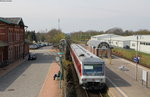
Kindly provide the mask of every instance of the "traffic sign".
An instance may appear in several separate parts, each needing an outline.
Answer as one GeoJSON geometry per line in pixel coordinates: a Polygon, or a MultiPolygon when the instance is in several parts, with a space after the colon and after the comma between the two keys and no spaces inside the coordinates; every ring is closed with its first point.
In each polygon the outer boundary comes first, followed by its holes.
{"type": "Polygon", "coordinates": [[[61,58],[57,57],[54,59],[58,62],[61,60],[59,59],[61,58]]]}
{"type": "Polygon", "coordinates": [[[137,63],[138,63],[140,58],[138,57],[136,57],[132,60],[137,63]]]}
{"type": "Polygon", "coordinates": [[[62,52],[57,53],[60,55],[61,55],[65,54],[62,52]]]}

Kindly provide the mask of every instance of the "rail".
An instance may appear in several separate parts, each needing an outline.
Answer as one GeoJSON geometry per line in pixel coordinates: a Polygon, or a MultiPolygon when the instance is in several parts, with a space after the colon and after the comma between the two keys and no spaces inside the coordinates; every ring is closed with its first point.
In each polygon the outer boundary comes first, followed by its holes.
{"type": "Polygon", "coordinates": [[[103,93],[98,92],[100,93],[96,93],[88,92],[86,89],[85,91],[86,97],[105,97],[101,94],[103,93]]]}

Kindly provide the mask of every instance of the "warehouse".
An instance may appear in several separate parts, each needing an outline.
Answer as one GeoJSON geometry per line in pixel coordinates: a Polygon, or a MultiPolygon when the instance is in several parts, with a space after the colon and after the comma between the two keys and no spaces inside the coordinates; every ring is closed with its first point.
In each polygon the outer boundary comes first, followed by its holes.
{"type": "MultiPolygon", "coordinates": [[[[117,47],[125,48],[127,47],[131,49],[137,50],[141,52],[148,53],[150,53],[150,35],[139,35],[125,36],[121,36],[113,34],[104,34],[100,35],[92,36],[90,40],[97,40],[103,42],[107,42],[110,46],[117,47]]],[[[91,46],[93,46],[92,44],[91,46]]]]}

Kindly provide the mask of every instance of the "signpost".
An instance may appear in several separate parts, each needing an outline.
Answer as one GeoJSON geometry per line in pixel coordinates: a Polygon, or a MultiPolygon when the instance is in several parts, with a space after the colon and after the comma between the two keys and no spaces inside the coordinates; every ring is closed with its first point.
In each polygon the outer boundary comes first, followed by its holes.
{"type": "Polygon", "coordinates": [[[141,57],[136,57],[132,60],[135,62],[136,62],[136,76],[135,74],[136,78],[136,82],[137,81],[137,77],[138,69],[138,65],[140,58],[141,57]]]}
{"type": "Polygon", "coordinates": [[[134,62],[139,63],[140,58],[139,57],[135,57],[133,60],[134,62]]]}
{"type": "MultiPolygon", "coordinates": [[[[63,77],[63,67],[62,60],[64,53],[63,52],[65,51],[66,41],[65,39],[61,39],[60,41],[59,48],[60,52],[58,52],[60,65],[60,82],[59,86],[61,89],[61,81],[63,77]]],[[[58,61],[58,58],[57,59],[58,61]]]]}
{"type": "Polygon", "coordinates": [[[63,74],[63,69],[62,60],[62,56],[64,53],[63,52],[59,52],[58,55],[60,56],[58,58],[56,57],[57,60],[55,61],[59,60],[60,64],[60,82],[59,86],[61,89],[61,82],[63,74]]]}

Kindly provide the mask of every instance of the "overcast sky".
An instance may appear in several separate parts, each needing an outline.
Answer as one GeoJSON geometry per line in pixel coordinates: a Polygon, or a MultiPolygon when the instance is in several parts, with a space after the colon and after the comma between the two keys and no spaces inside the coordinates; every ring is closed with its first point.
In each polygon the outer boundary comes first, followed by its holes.
{"type": "Polygon", "coordinates": [[[0,17],[22,17],[25,24],[26,25],[28,26],[28,30],[33,30],[37,31],[46,30],[50,30],[54,28],[58,28],[58,19],[60,19],[60,27],[63,32],[68,33],[76,31],[80,31],[95,30],[99,31],[101,30],[105,31],[111,28],[115,27],[119,27],[123,29],[124,30],[133,30],[146,29],[150,30],[150,0],[12,0],[12,2],[8,3],[6,3],[0,2],[0,17]]]}

